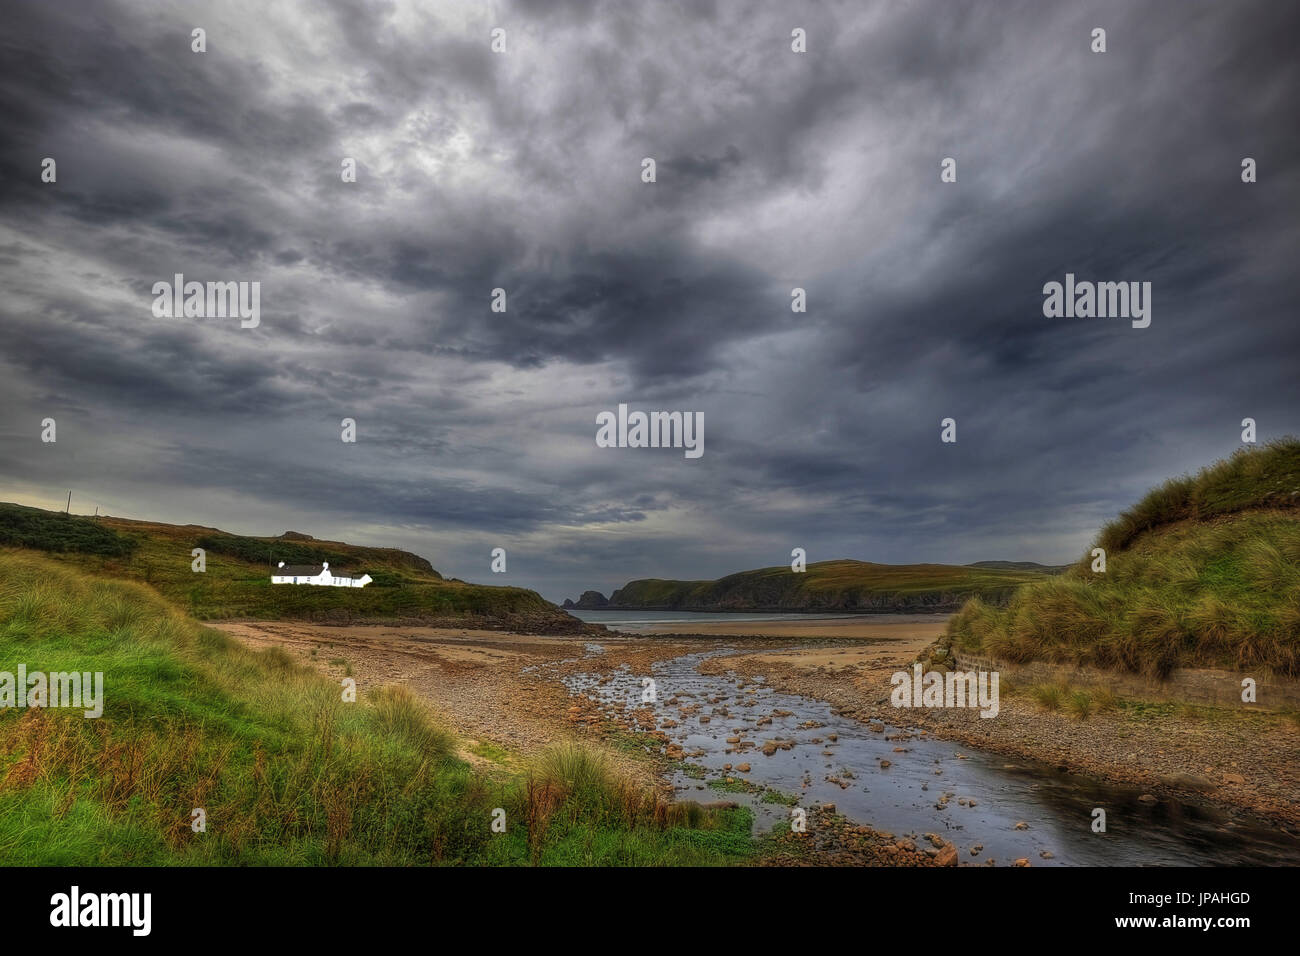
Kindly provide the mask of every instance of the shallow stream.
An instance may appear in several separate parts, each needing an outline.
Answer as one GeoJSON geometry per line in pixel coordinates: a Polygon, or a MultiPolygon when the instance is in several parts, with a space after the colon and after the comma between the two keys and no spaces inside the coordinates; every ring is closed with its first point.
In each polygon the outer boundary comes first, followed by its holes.
{"type": "MultiPolygon", "coordinates": [[[[833,714],[828,703],[775,691],[757,679],[701,674],[697,666],[706,658],[733,652],[725,649],[682,656],[655,665],[656,704],[642,704],[642,675],[620,670],[602,684],[602,675],[586,673],[566,679],[569,689],[617,707],[652,707],[664,732],[690,755],[687,762],[706,769],[705,780],[678,771],[672,779],[681,799],[732,800],[752,806],[759,831],[791,816],[789,807],[757,793],[723,792],[706,785],[729,775],[797,799],[802,808],[831,803],[850,820],[929,846],[923,835],[931,832],[958,846],[963,861],[1007,864],[1022,856],[1035,865],[1208,865],[1300,863],[1300,837],[1264,821],[1205,805],[1161,798],[1153,805],[1138,801],[1144,791],[1059,772],[1051,766],[981,752],[960,744],[924,737],[904,726],[869,724],[833,714]],[[766,757],[760,748],[767,740],[793,740],[793,746],[766,757]],[[1093,809],[1106,810],[1106,833],[1093,833],[1093,809]],[[738,736],[757,745],[739,752],[726,738],[738,736]]],[[[588,654],[601,653],[600,645],[589,645],[588,654]]]]}

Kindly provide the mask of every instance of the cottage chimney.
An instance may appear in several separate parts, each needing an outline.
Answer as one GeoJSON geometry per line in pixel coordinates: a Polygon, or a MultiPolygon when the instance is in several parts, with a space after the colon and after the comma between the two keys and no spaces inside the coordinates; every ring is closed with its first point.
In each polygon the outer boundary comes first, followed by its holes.
{"type": "Polygon", "coordinates": [[[329,567],[328,562],[323,562],[323,570],[328,570],[329,567]]]}
{"type": "Polygon", "coordinates": [[[283,562],[285,561],[281,561],[277,564],[279,568],[283,568],[285,563],[283,562]]]}

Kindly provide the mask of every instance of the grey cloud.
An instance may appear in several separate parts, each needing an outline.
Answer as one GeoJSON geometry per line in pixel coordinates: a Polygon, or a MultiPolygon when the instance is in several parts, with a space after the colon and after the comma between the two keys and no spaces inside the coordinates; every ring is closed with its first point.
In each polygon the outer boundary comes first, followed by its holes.
{"type": "Polygon", "coordinates": [[[1297,9],[1265,2],[820,4],[797,8],[743,4],[514,3],[498,9],[335,0],[328,4],[43,4],[13,4],[0,45],[0,107],[10,136],[0,146],[0,402],[0,500],[71,482],[121,511],[274,534],[285,527],[414,547],[450,575],[485,578],[484,547],[511,548],[511,583],[534,584],[556,599],[637,576],[707,577],[780,561],[796,543],[816,556],[887,560],[1072,559],[1098,524],[1153,482],[1233,450],[1241,417],[1256,417],[1264,436],[1300,432],[1293,266],[1300,241],[1297,9]],[[263,322],[257,330],[151,319],[149,286],[172,275],[263,282],[263,322]],[[617,404],[705,411],[706,457],[594,448],[594,414],[617,404]],[[1152,280],[1154,324],[1043,318],[1041,285],[1070,271],[1087,278],[1152,280]],[[59,449],[40,449],[33,421],[59,412],[59,449]],[[350,449],[337,439],[340,418],[357,417],[363,440],[350,449]],[[958,418],[958,445],[939,444],[939,418],[958,418]],[[209,54],[189,53],[189,29],[208,28],[209,54]],[[508,29],[510,53],[489,53],[488,30],[508,29]],[[942,157],[958,158],[958,184],[938,183],[942,157]],[[1260,183],[1239,182],[1241,157],[1259,160],[1260,183]],[[1087,52],[1092,26],[1108,29],[1108,53],[1087,52]],[[808,29],[809,54],[789,52],[793,25],[808,29]],[[810,312],[790,313],[792,286],[808,288],[810,312]],[[58,158],[58,184],[39,183],[42,157],[58,158]],[[659,182],[640,184],[640,159],[658,159],[659,182]],[[342,157],[358,160],[358,183],[339,181],[342,157]],[[489,310],[492,288],[508,290],[508,312],[489,310]]]}

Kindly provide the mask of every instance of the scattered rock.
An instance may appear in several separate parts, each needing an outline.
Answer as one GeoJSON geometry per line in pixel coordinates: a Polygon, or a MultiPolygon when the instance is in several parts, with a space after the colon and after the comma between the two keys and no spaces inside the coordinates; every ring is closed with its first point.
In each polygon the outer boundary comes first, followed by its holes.
{"type": "Polygon", "coordinates": [[[1198,774],[1186,772],[1180,772],[1160,777],[1160,782],[1166,786],[1179,789],[1186,789],[1196,791],[1206,791],[1214,788],[1215,784],[1208,778],[1198,774]]]}

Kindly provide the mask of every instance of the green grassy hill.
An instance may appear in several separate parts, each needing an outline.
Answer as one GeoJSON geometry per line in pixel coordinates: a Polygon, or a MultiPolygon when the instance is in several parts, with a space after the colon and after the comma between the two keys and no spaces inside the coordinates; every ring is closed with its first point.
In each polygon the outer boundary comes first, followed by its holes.
{"type": "Polygon", "coordinates": [[[362,547],[290,533],[279,537],[245,537],[195,525],[181,526],[106,517],[96,519],[0,503],[0,546],[40,551],[57,561],[103,576],[144,582],[195,618],[298,619],[327,623],[442,622],[508,627],[542,634],[580,631],[581,623],[529,589],[479,585],[444,578],[423,558],[400,550],[362,547]],[[272,585],[270,568],[281,560],[289,564],[328,563],[344,573],[369,573],[374,582],[364,588],[344,588],[272,585]],[[206,571],[199,573],[191,570],[193,548],[206,550],[206,571]]]}
{"type": "Polygon", "coordinates": [[[1046,574],[1055,574],[1060,573],[1067,569],[1070,565],[1050,566],[1034,562],[1024,561],[1016,562],[1000,561],[983,561],[971,563],[968,567],[1008,570],[1023,570],[1034,571],[1046,574]]]}
{"type": "Polygon", "coordinates": [[[1028,570],[932,564],[889,565],[850,560],[810,563],[804,573],[795,573],[787,565],[737,573],[714,581],[636,580],[615,591],[610,599],[609,608],[720,611],[935,611],[956,610],[966,598],[979,594],[992,603],[1006,600],[1021,583],[1042,580],[1042,573],[1028,570]]]}
{"type": "Polygon", "coordinates": [[[454,864],[711,865],[743,860],[754,852],[748,809],[708,809],[694,803],[669,803],[615,772],[600,753],[569,745],[554,748],[524,772],[495,767],[479,772],[457,757],[457,743],[403,687],[359,688],[357,702],[344,702],[339,684],[297,664],[279,647],[259,654],[184,615],[142,584],[107,580],[68,563],[13,550],[0,552],[0,670],[103,672],[103,713],[96,720],[67,708],[0,708],[0,865],[304,865],[331,864],[431,865],[454,864]],[[196,807],[206,813],[206,832],[194,833],[190,816],[196,807]],[[505,833],[492,832],[493,812],[505,810],[505,833]]]}
{"type": "Polygon", "coordinates": [[[1178,667],[1203,666],[1245,670],[1263,668],[1300,678],[1300,441],[1288,438],[1257,449],[1242,450],[1194,475],[1169,480],[1101,530],[1095,546],[1106,550],[1106,573],[1093,573],[1091,551],[1065,573],[1024,587],[1002,608],[973,599],[949,625],[949,638],[961,649],[986,651],[1012,663],[1038,659],[1073,662],[1161,676],[1178,667]]]}

